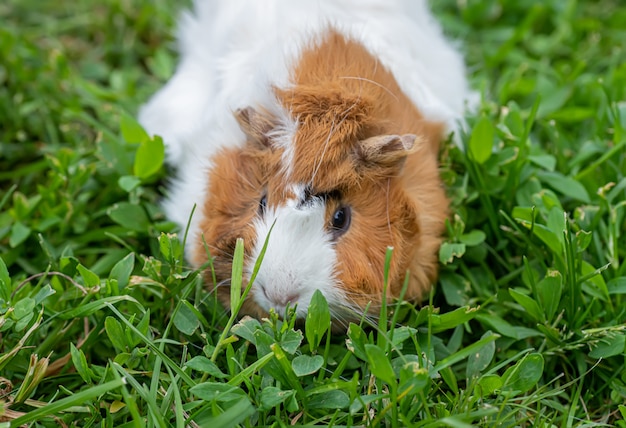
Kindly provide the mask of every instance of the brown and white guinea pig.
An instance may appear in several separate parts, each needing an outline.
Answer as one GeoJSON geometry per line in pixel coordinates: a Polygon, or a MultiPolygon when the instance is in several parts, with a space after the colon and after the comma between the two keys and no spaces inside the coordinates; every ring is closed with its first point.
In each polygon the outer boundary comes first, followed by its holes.
{"type": "Polygon", "coordinates": [[[213,257],[219,298],[228,306],[233,251],[238,237],[245,241],[244,279],[248,280],[271,228],[267,250],[241,314],[263,317],[272,309],[282,315],[287,305],[297,305],[297,316],[305,315],[314,290],[322,291],[335,318],[344,320],[358,318],[367,306],[377,315],[382,297],[386,248],[394,247],[389,274],[389,298],[398,297],[408,269],[411,277],[405,298],[415,301],[423,297],[437,277],[437,254],[449,206],[438,171],[438,145],[460,122],[466,106],[474,97],[467,84],[462,57],[444,37],[424,0],[196,0],[193,11],[183,15],[179,24],[180,62],[174,76],[140,111],[140,121],[150,133],[161,135],[167,145],[168,161],[177,171],[164,204],[165,213],[184,229],[195,206],[185,254],[195,268],[213,257]]]}

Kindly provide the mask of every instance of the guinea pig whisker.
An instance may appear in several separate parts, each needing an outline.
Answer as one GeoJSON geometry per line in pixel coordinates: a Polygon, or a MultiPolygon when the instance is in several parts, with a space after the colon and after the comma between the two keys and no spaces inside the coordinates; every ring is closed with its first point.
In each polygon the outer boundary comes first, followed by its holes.
{"type": "MultiPolygon", "coordinates": [[[[250,180],[247,176],[243,174],[240,170],[235,168],[237,172],[237,176],[249,186],[252,187],[256,187],[250,180]]],[[[241,183],[236,183],[239,184],[241,183]]]]}
{"type": "Polygon", "coordinates": [[[233,253],[227,252],[217,247],[213,246],[209,246],[209,253],[208,255],[214,258],[215,258],[216,253],[217,254],[226,258],[231,259],[233,258],[233,253]]]}
{"type": "Polygon", "coordinates": [[[342,326],[347,326],[351,322],[353,322],[362,318],[368,324],[375,326],[378,318],[373,313],[363,313],[363,307],[353,300],[348,298],[344,304],[340,306],[334,306],[332,309],[332,316],[336,319],[340,321],[342,326]]]}
{"type": "Polygon", "coordinates": [[[231,281],[230,277],[219,282],[215,285],[215,288],[222,287],[226,287],[224,286],[230,287],[231,283],[231,281]]]}
{"type": "Polygon", "coordinates": [[[343,79],[358,80],[358,81],[370,83],[384,90],[385,91],[392,97],[397,101],[399,101],[398,97],[388,88],[385,86],[373,80],[362,77],[354,76],[341,76],[340,79],[343,79]]]}
{"type": "MultiPolygon", "coordinates": [[[[352,299],[353,304],[357,298],[360,301],[367,300],[371,301],[370,306],[379,304],[373,302],[378,302],[381,298],[381,293],[371,293],[367,294],[362,292],[357,292],[343,291],[343,293],[346,297],[350,298],[354,297],[356,299],[352,299]]],[[[363,305],[356,305],[360,307],[363,305]]]]}

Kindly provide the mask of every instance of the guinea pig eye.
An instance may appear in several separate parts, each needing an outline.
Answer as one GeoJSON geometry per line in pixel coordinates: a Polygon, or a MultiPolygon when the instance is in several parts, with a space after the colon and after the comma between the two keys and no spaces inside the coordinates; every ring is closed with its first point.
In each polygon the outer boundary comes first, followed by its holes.
{"type": "Polygon", "coordinates": [[[265,193],[260,200],[258,210],[260,214],[264,214],[266,212],[267,206],[267,196],[265,193]]]}
{"type": "Polygon", "coordinates": [[[333,214],[331,221],[331,230],[335,239],[345,233],[348,229],[350,225],[351,219],[351,211],[350,207],[346,206],[340,206],[333,214]]]}

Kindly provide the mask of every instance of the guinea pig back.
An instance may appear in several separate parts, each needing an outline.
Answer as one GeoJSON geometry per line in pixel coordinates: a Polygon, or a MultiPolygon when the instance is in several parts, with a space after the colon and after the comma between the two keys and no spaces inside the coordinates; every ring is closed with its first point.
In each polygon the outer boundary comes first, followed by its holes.
{"type": "Polygon", "coordinates": [[[189,28],[181,30],[181,63],[175,76],[143,109],[139,118],[150,132],[161,134],[168,145],[168,159],[178,171],[164,206],[166,213],[183,227],[196,203],[186,254],[193,266],[201,266],[211,257],[218,282],[215,290],[224,304],[228,305],[233,252],[238,238],[245,239],[244,278],[247,282],[267,238],[267,249],[242,313],[262,317],[272,309],[282,314],[287,306],[297,305],[297,316],[304,316],[315,289],[324,293],[334,317],[344,320],[359,317],[366,306],[376,315],[382,300],[386,247],[394,247],[389,274],[388,298],[398,297],[408,270],[409,284],[405,299],[418,301],[437,277],[437,253],[449,207],[438,171],[438,145],[461,116],[464,98],[470,98],[460,57],[446,42],[423,2],[381,1],[343,2],[344,7],[359,10],[351,14],[332,2],[244,2],[258,13],[258,19],[248,15],[254,10],[243,11],[221,3],[212,10],[203,2],[197,2],[195,14],[187,15],[189,28]],[[251,25],[242,29],[243,34],[225,31],[227,21],[240,12],[251,25]],[[195,27],[208,19],[224,28],[207,31],[195,27]],[[210,37],[214,44],[204,45],[200,37],[210,37]]]}

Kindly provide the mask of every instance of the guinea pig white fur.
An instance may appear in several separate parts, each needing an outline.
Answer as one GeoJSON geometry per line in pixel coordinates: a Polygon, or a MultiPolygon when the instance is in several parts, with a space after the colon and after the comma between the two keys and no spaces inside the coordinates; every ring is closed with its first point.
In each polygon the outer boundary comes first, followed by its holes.
{"type": "Polygon", "coordinates": [[[198,205],[191,221],[185,256],[197,268],[207,261],[206,242],[218,277],[217,292],[223,302],[228,305],[232,256],[237,238],[245,238],[244,276],[247,281],[271,228],[267,251],[242,312],[261,317],[273,309],[282,314],[287,305],[296,306],[299,317],[305,314],[313,292],[318,289],[325,295],[334,316],[341,319],[358,317],[367,305],[376,314],[381,303],[386,247],[395,247],[389,274],[389,299],[399,295],[407,270],[411,271],[406,299],[419,300],[437,276],[437,253],[449,207],[438,172],[438,149],[440,141],[461,122],[464,108],[475,99],[467,83],[462,55],[444,37],[425,0],[196,0],[192,11],[184,14],[179,23],[180,62],[173,78],[140,110],[140,121],[150,133],[162,136],[167,146],[168,162],[177,170],[163,206],[168,217],[185,229],[194,205],[198,205]]]}

